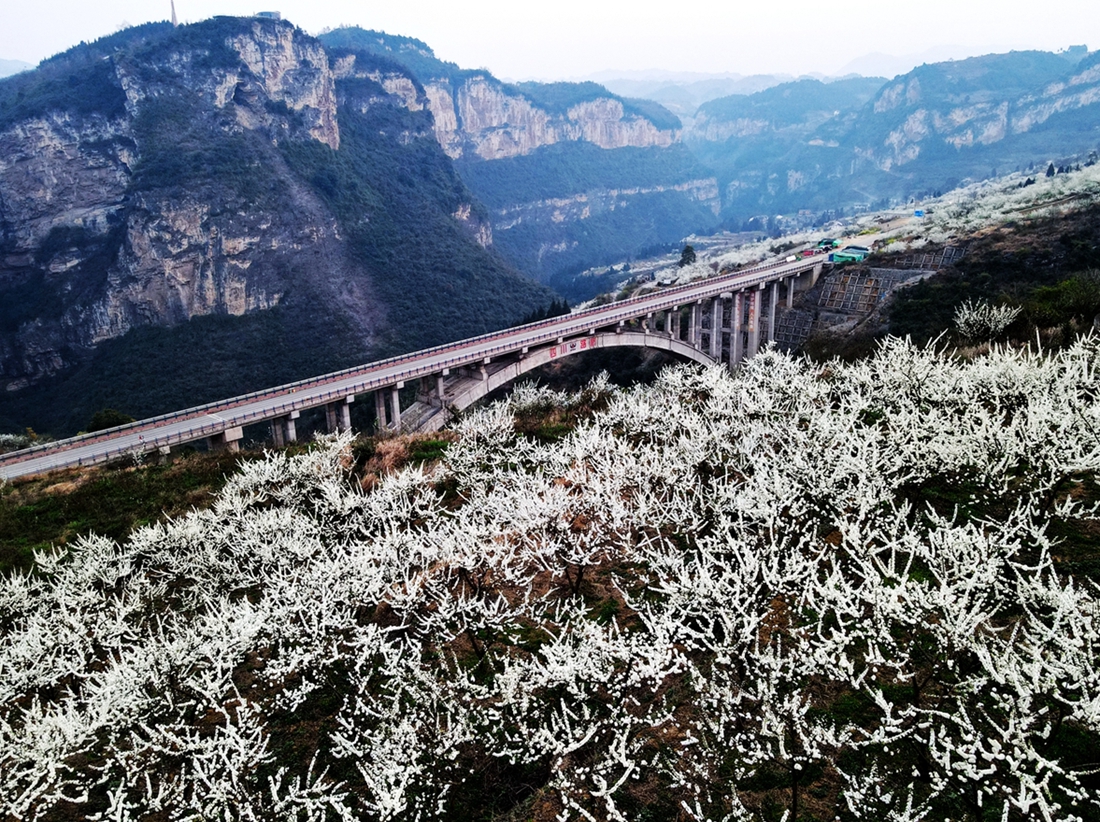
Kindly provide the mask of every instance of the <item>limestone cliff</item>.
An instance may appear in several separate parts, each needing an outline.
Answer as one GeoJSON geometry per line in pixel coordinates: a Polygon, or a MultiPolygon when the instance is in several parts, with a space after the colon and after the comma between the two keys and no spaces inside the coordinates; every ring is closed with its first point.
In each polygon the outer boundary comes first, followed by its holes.
{"type": "Polygon", "coordinates": [[[417,86],[400,92],[395,85],[386,86],[385,71],[371,76],[378,86],[403,95],[410,110],[425,108],[431,115],[434,138],[455,164],[460,176],[489,211],[480,215],[464,205],[453,213],[483,246],[490,242],[516,266],[550,283],[560,268],[621,260],[651,246],[678,243],[685,235],[714,226],[720,205],[717,179],[684,151],[681,120],[657,103],[621,97],[595,83],[504,83],[483,70],[469,71],[436,58],[430,47],[416,39],[345,27],[320,36],[332,53],[346,52],[349,57],[337,57],[338,73],[355,72],[352,55],[367,55],[416,76],[417,86]]]}
{"type": "MultiPolygon", "coordinates": [[[[387,352],[417,347],[495,328],[549,302],[551,295],[483,250],[493,241],[487,213],[465,188],[436,141],[426,91],[408,71],[358,55],[330,54],[322,44],[284,21],[217,18],[180,29],[157,25],[135,28],[59,56],[36,70],[0,82],[0,389],[0,402],[93,357],[103,344],[141,328],[168,328],[211,315],[232,318],[282,311],[284,329],[331,327],[333,340],[304,339],[316,355],[295,365],[302,373],[263,368],[276,380],[292,379],[387,352]],[[446,309],[461,315],[438,323],[439,300],[464,277],[461,298],[450,297],[446,309]]],[[[250,358],[266,356],[259,350],[241,353],[242,374],[250,358]]],[[[237,383],[231,390],[263,387],[237,383]]]]}
{"type": "Polygon", "coordinates": [[[255,22],[215,43],[225,64],[212,64],[209,52],[183,43],[152,61],[145,55],[119,54],[111,64],[125,98],[125,116],[113,118],[55,110],[14,123],[0,133],[0,284],[56,294],[49,312],[35,312],[37,305],[10,306],[8,314],[14,322],[0,354],[0,381],[10,391],[62,369],[76,352],[144,325],[168,325],[211,313],[239,315],[278,304],[288,284],[272,272],[272,258],[335,240],[335,227],[300,190],[286,196],[298,206],[298,215],[249,210],[213,180],[187,192],[171,185],[135,185],[135,175],[154,140],[171,144],[183,134],[149,134],[146,109],[184,91],[190,99],[189,110],[225,129],[259,131],[276,140],[298,133],[334,149],[340,147],[334,76],[323,48],[289,26],[255,22]]]}
{"type": "Polygon", "coordinates": [[[1002,145],[1011,152],[1011,143],[1029,143],[1028,136],[1048,126],[1054,117],[1074,129],[1073,119],[1082,115],[1094,123],[1089,113],[1100,100],[1100,62],[1095,55],[1074,66],[1058,55],[1040,52],[1024,52],[1005,55],[991,55],[953,63],[924,66],[886,85],[878,94],[866,119],[875,126],[874,139],[861,140],[860,157],[887,172],[903,167],[929,152],[938,156],[944,145],[960,151],[1002,145]]]}
{"type": "Polygon", "coordinates": [[[823,218],[832,211],[901,202],[1008,171],[1081,161],[1096,147],[1096,127],[1100,101],[1100,53],[1087,54],[1083,48],[1060,52],[1016,52],[924,65],[891,80],[856,78],[824,83],[811,79],[782,84],[757,93],[709,101],[698,110],[684,139],[699,159],[716,173],[723,195],[723,216],[728,223],[757,227],[767,214],[786,214],[799,225],[823,218]]]}
{"type": "Polygon", "coordinates": [[[449,156],[456,159],[471,154],[483,160],[496,160],[529,154],[540,148],[562,142],[584,141],[605,149],[667,147],[680,140],[680,128],[662,127],[641,113],[628,111],[623,101],[610,93],[581,100],[559,112],[541,105],[529,96],[486,75],[476,74],[456,81],[435,79],[426,83],[428,102],[434,118],[437,139],[449,156]]]}

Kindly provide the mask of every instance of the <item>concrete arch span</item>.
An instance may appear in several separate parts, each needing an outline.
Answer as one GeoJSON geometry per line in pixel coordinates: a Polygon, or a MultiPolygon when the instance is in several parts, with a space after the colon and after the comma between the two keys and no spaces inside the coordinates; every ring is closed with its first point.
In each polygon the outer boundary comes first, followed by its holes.
{"type": "Polygon", "coordinates": [[[684,360],[706,365],[714,364],[715,360],[689,343],[658,332],[649,333],[625,329],[619,332],[602,332],[533,350],[517,360],[487,365],[484,371],[473,375],[460,375],[446,386],[443,407],[422,398],[402,413],[402,431],[427,431],[440,430],[453,417],[453,413],[465,410],[495,390],[516,380],[532,370],[566,357],[597,350],[624,347],[646,348],[668,352],[684,360]]]}

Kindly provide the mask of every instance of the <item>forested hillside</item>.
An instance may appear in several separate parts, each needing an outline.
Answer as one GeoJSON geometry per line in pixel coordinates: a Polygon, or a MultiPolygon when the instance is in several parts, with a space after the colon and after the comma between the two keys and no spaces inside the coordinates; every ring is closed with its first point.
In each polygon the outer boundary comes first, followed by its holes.
{"type": "Polygon", "coordinates": [[[1044,169],[1051,160],[1060,165],[1100,148],[1096,89],[1100,79],[1100,53],[1074,50],[1064,53],[1021,51],[924,65],[894,79],[852,78],[825,83],[806,79],[769,88],[756,94],[712,100],[701,106],[685,139],[701,160],[716,172],[721,186],[723,214],[729,224],[738,224],[758,214],[841,211],[924,197],[1015,170],[1044,169]]]}
{"type": "Polygon", "coordinates": [[[553,301],[553,293],[520,274],[487,246],[484,210],[467,190],[434,137],[431,115],[415,104],[415,82],[390,60],[343,54],[336,66],[320,43],[283,21],[218,18],[191,26],[150,25],[129,30],[52,58],[39,69],[0,82],[0,145],[8,161],[0,172],[0,381],[0,426],[72,434],[105,406],[143,417],[506,326],[553,301]]]}

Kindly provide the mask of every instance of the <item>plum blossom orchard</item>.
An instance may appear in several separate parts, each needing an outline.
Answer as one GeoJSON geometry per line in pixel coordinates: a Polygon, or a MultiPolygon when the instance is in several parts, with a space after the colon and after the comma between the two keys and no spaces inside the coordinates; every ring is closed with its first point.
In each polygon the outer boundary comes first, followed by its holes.
{"type": "MultiPolygon", "coordinates": [[[[809,247],[828,236],[842,236],[845,243],[873,244],[877,250],[888,254],[919,250],[926,247],[951,244],[984,229],[1024,218],[1033,219],[1064,214],[1100,203],[1100,163],[1094,163],[1050,178],[1039,175],[1033,179],[1019,172],[962,186],[941,196],[914,203],[927,213],[925,217],[904,219],[912,214],[912,207],[883,212],[874,212],[820,229],[789,233],[782,236],[744,244],[732,250],[708,254],[701,253],[694,264],[677,267],[674,263],[656,272],[655,279],[683,283],[711,276],[714,272],[713,265],[722,270],[758,263],[781,252],[780,248],[794,249],[809,247]]],[[[630,284],[626,280],[619,288],[630,284]]]]}
{"type": "Polygon", "coordinates": [[[465,419],[441,464],[396,471],[365,492],[351,474],[348,438],[327,440],[303,457],[277,453],[241,468],[212,509],[138,530],[124,543],[89,537],[70,553],[39,556],[37,572],[0,583],[0,808],[7,819],[399,820],[505,818],[576,820],[677,819],[1064,820],[1100,818],[1100,601],[1095,583],[1063,573],[1063,541],[1100,525],[1090,498],[1100,464],[1100,344],[1090,339],[1050,357],[1001,350],[964,364],[895,339],[866,361],[820,367],[769,350],[731,376],[720,369],[670,368],[650,387],[615,391],[598,382],[576,398],[530,387],[465,419]],[[519,420],[565,411],[580,417],[576,429],[557,439],[519,434],[519,420]]]}

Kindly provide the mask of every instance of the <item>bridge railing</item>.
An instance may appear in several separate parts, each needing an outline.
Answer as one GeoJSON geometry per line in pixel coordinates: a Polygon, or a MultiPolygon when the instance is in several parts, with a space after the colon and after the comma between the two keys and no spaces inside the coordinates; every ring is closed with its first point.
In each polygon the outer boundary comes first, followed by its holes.
{"type": "MultiPolygon", "coordinates": [[[[233,416],[231,420],[223,420],[144,440],[145,447],[158,447],[197,439],[251,422],[275,418],[292,411],[324,404],[333,397],[366,392],[437,372],[442,368],[457,367],[528,344],[535,344],[639,316],[637,307],[644,304],[646,312],[666,310],[680,304],[678,297],[702,290],[709,293],[734,284],[740,289],[811,267],[822,262],[814,258],[806,258],[790,263],[759,264],[727,275],[711,277],[571,314],[512,327],[257,391],[165,414],[0,455],[0,465],[26,461],[39,454],[56,453],[162,427],[167,423],[184,421],[231,410],[242,405],[316,388],[389,369],[439,354],[505,338],[511,342],[399,373],[349,384],[343,389],[320,395],[301,396],[281,405],[233,416]],[[544,328],[552,329],[540,334],[530,334],[544,328]]],[[[131,453],[135,445],[118,448],[118,453],[131,453]]]]}

